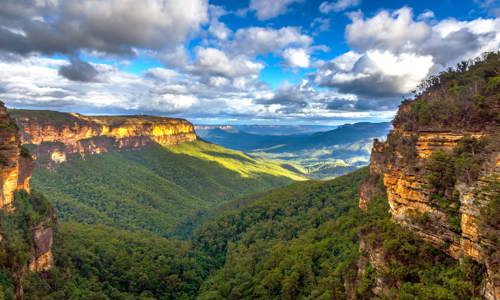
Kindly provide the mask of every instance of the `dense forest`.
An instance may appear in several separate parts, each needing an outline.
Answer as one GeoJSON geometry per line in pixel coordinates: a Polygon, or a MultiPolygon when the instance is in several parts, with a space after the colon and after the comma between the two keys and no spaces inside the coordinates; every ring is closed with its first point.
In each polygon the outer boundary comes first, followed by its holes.
{"type": "Polygon", "coordinates": [[[357,266],[359,255],[359,235],[370,231],[370,243],[379,243],[390,252],[391,272],[383,275],[389,280],[404,282],[400,289],[392,292],[401,299],[470,299],[478,294],[481,270],[479,266],[469,261],[461,264],[435,249],[422,243],[408,232],[390,221],[384,196],[373,202],[374,207],[367,216],[357,206],[357,191],[368,172],[364,169],[328,182],[301,182],[228,204],[221,215],[215,215],[198,227],[188,240],[167,239],[140,231],[125,231],[104,226],[67,223],[61,224],[54,248],[57,266],[46,275],[32,273],[25,281],[25,299],[196,299],[319,299],[345,299],[345,295],[355,293],[361,299],[370,299],[373,279],[370,271],[358,279],[357,266]],[[359,281],[356,289],[348,283],[359,281]]]}
{"type": "Polygon", "coordinates": [[[240,152],[227,149],[213,144],[199,141],[169,148],[153,145],[134,151],[113,151],[99,155],[89,156],[84,159],[77,158],[51,169],[37,168],[31,181],[32,187],[49,196],[57,210],[60,221],[72,221],[91,224],[102,224],[124,229],[142,229],[164,236],[172,235],[177,225],[190,216],[194,218],[208,209],[229,200],[291,183],[295,179],[302,179],[301,175],[286,169],[275,163],[252,158],[240,152]]]}

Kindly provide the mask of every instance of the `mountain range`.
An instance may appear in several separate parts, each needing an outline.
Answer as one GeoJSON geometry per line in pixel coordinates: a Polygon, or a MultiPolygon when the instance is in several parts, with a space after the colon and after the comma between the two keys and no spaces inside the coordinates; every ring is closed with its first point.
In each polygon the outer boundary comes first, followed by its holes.
{"type": "MultiPolygon", "coordinates": [[[[373,138],[382,138],[387,134],[391,127],[390,123],[366,123],[345,124],[332,130],[305,134],[289,134],[295,131],[290,130],[288,134],[256,134],[247,132],[245,128],[225,127],[205,128],[197,134],[205,140],[230,148],[246,152],[251,156],[285,161],[299,166],[302,171],[312,178],[323,179],[340,175],[353,170],[368,163],[373,138]]],[[[287,131],[286,127],[282,132],[287,131]]]]}

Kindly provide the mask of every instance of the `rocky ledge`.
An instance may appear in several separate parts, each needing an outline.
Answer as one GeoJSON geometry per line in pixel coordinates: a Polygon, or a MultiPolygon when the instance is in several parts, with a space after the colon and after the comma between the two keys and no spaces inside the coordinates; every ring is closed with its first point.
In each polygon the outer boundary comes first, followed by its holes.
{"type": "Polygon", "coordinates": [[[140,148],[152,143],[156,143],[165,146],[169,146],[196,140],[197,138],[193,124],[183,119],[148,116],[86,116],[74,113],[66,113],[51,111],[12,110],[11,114],[21,130],[21,142],[29,147],[36,161],[42,165],[49,165],[64,162],[74,155],[82,157],[89,154],[97,154],[107,152],[112,149],[127,150],[140,148]]]}

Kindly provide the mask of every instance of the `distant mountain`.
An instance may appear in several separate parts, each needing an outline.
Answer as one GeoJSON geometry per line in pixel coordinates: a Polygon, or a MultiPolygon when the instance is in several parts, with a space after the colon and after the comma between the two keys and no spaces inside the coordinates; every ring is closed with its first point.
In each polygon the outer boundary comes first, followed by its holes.
{"type": "Polygon", "coordinates": [[[241,131],[252,134],[261,135],[270,135],[274,136],[285,135],[310,134],[318,132],[332,130],[338,126],[316,125],[195,125],[196,132],[204,134],[204,132],[216,129],[221,129],[227,131],[241,131]]]}
{"type": "Polygon", "coordinates": [[[315,178],[330,178],[345,173],[368,163],[373,138],[383,138],[391,128],[390,122],[376,123],[363,122],[352,124],[345,124],[332,130],[307,134],[272,135],[250,133],[233,126],[219,126],[211,128],[206,127],[202,130],[198,130],[198,135],[205,140],[233,149],[244,151],[254,156],[284,160],[303,166],[305,172],[315,178]]]}

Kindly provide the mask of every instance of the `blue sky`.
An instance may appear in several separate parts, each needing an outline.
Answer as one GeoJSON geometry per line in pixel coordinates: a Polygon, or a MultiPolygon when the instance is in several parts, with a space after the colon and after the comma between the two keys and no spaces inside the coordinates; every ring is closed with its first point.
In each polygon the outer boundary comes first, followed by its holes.
{"type": "Polygon", "coordinates": [[[499,0],[443,1],[379,1],[357,0],[308,1],[304,0],[252,0],[248,1],[214,0],[89,0],[85,1],[69,0],[22,1],[4,0],[0,9],[0,98],[10,107],[72,111],[91,114],[150,114],[188,118],[196,123],[239,124],[339,124],[347,122],[391,120],[402,98],[407,97],[420,81],[461,60],[473,58],[486,51],[498,51],[500,42],[499,0]]]}

